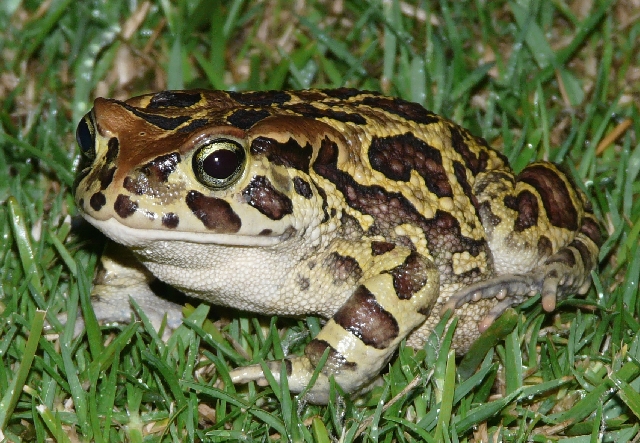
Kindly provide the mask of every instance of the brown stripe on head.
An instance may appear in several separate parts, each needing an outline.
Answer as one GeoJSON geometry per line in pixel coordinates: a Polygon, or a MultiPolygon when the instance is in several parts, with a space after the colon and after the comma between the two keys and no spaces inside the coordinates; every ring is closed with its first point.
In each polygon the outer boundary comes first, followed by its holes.
{"type": "Polygon", "coordinates": [[[385,349],[398,337],[399,331],[399,327],[397,322],[393,315],[384,309],[377,301],[374,295],[364,286],[360,285],[354,292],[344,305],[334,314],[333,319],[336,323],[359,338],[363,343],[376,349],[385,349]]]}
{"type": "Polygon", "coordinates": [[[151,168],[163,166],[157,175],[160,181],[165,174],[164,165],[158,165],[158,159],[166,155],[184,155],[199,147],[206,140],[228,137],[242,141],[246,135],[244,130],[227,124],[223,118],[234,104],[225,93],[198,91],[197,94],[186,93],[179,96],[173,106],[167,106],[168,99],[157,94],[131,98],[125,102],[111,99],[97,98],[94,103],[93,111],[96,123],[96,130],[100,137],[109,140],[108,145],[107,160],[112,160],[117,168],[114,179],[119,183],[137,167],[144,164],[151,168]],[[200,100],[192,107],[181,108],[175,104],[187,105],[201,95],[206,96],[209,106],[203,108],[200,100]],[[119,149],[124,145],[128,149],[119,149]]]}
{"type": "Polygon", "coordinates": [[[193,106],[199,102],[202,98],[202,94],[198,91],[163,91],[153,95],[150,100],[146,108],[149,109],[154,109],[171,107],[184,108],[188,108],[193,106]]]}
{"type": "Polygon", "coordinates": [[[533,164],[524,169],[518,176],[517,180],[529,184],[537,190],[541,198],[550,223],[555,226],[573,231],[578,230],[578,214],[571,194],[566,182],[560,177],[559,172],[552,168],[541,164],[533,164]]]}
{"type": "Polygon", "coordinates": [[[115,162],[117,166],[116,180],[120,181],[133,168],[174,150],[188,139],[189,134],[177,134],[172,131],[168,131],[161,128],[133,112],[134,108],[126,103],[111,99],[97,98],[94,104],[94,112],[96,124],[96,129],[100,136],[108,139],[107,159],[115,162]],[[126,150],[120,149],[121,146],[127,146],[126,150]]]}

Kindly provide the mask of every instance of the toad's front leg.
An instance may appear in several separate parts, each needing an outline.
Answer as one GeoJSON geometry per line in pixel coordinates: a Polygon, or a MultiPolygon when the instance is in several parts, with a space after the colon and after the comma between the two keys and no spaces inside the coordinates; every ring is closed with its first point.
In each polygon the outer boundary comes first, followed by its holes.
{"type": "MultiPolygon", "coordinates": [[[[92,307],[97,319],[102,324],[119,323],[129,323],[136,317],[130,302],[130,298],[134,300],[149,319],[156,330],[160,330],[166,315],[166,324],[163,339],[168,339],[172,331],[179,327],[182,321],[182,307],[156,295],[149,285],[156,279],[134,256],[130,250],[113,242],[108,242],[100,261],[100,265],[93,282],[91,297],[92,307]]],[[[85,326],[82,318],[77,318],[75,335],[79,335],[85,326]]],[[[67,323],[66,314],[62,314],[59,318],[62,323],[67,323]]]]}
{"type": "MultiPolygon", "coordinates": [[[[288,384],[291,392],[300,393],[307,387],[316,368],[324,353],[328,350],[328,358],[315,383],[308,391],[306,400],[318,404],[328,403],[331,376],[347,394],[357,393],[371,383],[387,363],[403,338],[426,319],[437,298],[439,287],[439,276],[435,265],[428,259],[415,252],[388,244],[393,249],[381,255],[370,257],[369,261],[376,275],[364,277],[348,299],[325,325],[318,335],[307,345],[303,356],[291,356],[285,359],[288,384]]],[[[237,369],[231,372],[232,382],[237,383],[256,381],[260,384],[267,384],[260,365],[254,365],[237,369]]],[[[267,363],[275,379],[279,381],[281,361],[273,361],[267,363]]]]}

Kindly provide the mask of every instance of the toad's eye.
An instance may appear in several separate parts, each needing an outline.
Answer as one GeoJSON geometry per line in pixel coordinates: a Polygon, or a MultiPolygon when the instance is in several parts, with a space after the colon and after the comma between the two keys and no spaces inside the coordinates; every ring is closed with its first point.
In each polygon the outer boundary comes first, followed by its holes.
{"type": "Polygon", "coordinates": [[[77,127],[76,132],[76,141],[83,154],[91,158],[95,157],[95,131],[90,111],[82,118],[77,127]]]}
{"type": "Polygon", "coordinates": [[[227,139],[215,139],[207,142],[197,150],[193,157],[193,170],[197,179],[204,185],[214,190],[223,189],[234,183],[242,174],[246,161],[246,155],[242,146],[235,141],[227,139]]]}

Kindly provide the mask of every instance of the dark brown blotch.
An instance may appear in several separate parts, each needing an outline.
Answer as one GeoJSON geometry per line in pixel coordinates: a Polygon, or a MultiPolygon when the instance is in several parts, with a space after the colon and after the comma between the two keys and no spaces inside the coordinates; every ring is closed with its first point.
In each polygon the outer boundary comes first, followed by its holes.
{"type": "Polygon", "coordinates": [[[250,128],[262,120],[270,116],[270,114],[267,110],[261,109],[239,109],[231,114],[226,118],[228,122],[237,127],[241,129],[246,130],[250,128]]]}
{"type": "Polygon", "coordinates": [[[150,124],[164,130],[174,130],[184,123],[185,123],[192,119],[188,116],[184,116],[168,117],[163,115],[144,112],[139,109],[125,103],[121,103],[120,105],[138,117],[144,120],[150,124]]]}
{"type": "Polygon", "coordinates": [[[568,246],[575,248],[579,253],[583,263],[584,267],[587,272],[592,270],[596,266],[594,261],[596,257],[593,256],[586,245],[582,241],[578,240],[573,240],[568,246]]]}
{"type": "Polygon", "coordinates": [[[221,233],[233,233],[238,232],[242,225],[240,217],[234,212],[229,203],[221,199],[213,197],[208,197],[197,191],[193,190],[187,194],[186,203],[192,212],[204,225],[208,229],[221,233]]]}
{"type": "Polygon", "coordinates": [[[342,88],[328,89],[324,89],[319,91],[328,97],[340,99],[349,99],[355,96],[363,94],[374,95],[376,96],[379,95],[378,93],[369,91],[363,91],[358,89],[352,88],[340,87],[342,88]]]}
{"type": "Polygon", "coordinates": [[[276,190],[268,179],[263,176],[255,176],[242,192],[247,202],[247,203],[272,220],[280,220],[285,216],[293,213],[293,206],[291,201],[288,196],[276,190]]]}
{"type": "Polygon", "coordinates": [[[393,250],[395,248],[395,244],[390,242],[378,241],[372,241],[371,246],[372,254],[373,256],[377,256],[382,255],[393,250]]]}
{"type": "Polygon", "coordinates": [[[305,180],[299,177],[294,177],[293,180],[294,188],[295,192],[306,199],[310,199],[313,195],[310,183],[305,180]]]}
{"type": "Polygon", "coordinates": [[[253,140],[251,144],[250,150],[253,155],[266,155],[270,162],[290,168],[294,168],[304,172],[308,172],[313,149],[309,143],[302,147],[295,138],[290,137],[288,141],[283,143],[271,138],[260,136],[253,140]]]}
{"type": "Polygon", "coordinates": [[[412,252],[401,265],[387,271],[385,271],[393,277],[393,286],[399,299],[406,300],[411,299],[412,296],[423,288],[428,283],[428,264],[425,258],[421,256],[416,252],[412,252]]]}
{"type": "Polygon", "coordinates": [[[177,131],[177,132],[182,133],[187,133],[195,131],[206,126],[210,124],[210,120],[206,119],[202,118],[204,119],[194,119],[190,121],[188,125],[180,127],[177,131]]]}
{"type": "Polygon", "coordinates": [[[406,101],[401,99],[377,96],[374,97],[368,96],[361,101],[361,103],[372,107],[381,109],[392,114],[398,115],[405,119],[421,124],[429,124],[441,121],[440,117],[416,103],[406,101]]]}
{"type": "Polygon", "coordinates": [[[322,370],[323,373],[328,374],[335,374],[343,370],[355,370],[357,366],[357,363],[348,361],[346,357],[335,349],[329,343],[324,340],[314,339],[305,347],[305,354],[311,363],[313,367],[317,366],[327,348],[329,349],[329,352],[327,360],[322,370]]]}
{"type": "Polygon", "coordinates": [[[230,92],[228,93],[231,98],[241,104],[252,106],[260,106],[281,105],[289,101],[291,97],[289,94],[283,91],[255,91],[251,92],[230,92]]]}
{"type": "Polygon", "coordinates": [[[131,200],[129,196],[123,194],[119,194],[114,203],[114,209],[117,214],[123,219],[128,217],[135,213],[138,207],[137,202],[131,200]]]}
{"type": "Polygon", "coordinates": [[[162,220],[162,225],[166,227],[171,229],[175,229],[179,224],[179,216],[176,214],[171,212],[163,215],[162,220]]]}
{"type": "Polygon", "coordinates": [[[423,178],[428,189],[438,197],[449,197],[453,196],[452,188],[443,165],[441,152],[410,133],[386,137],[373,137],[368,153],[371,166],[392,180],[397,180],[406,182],[410,180],[411,170],[416,170],[423,178]]]}
{"type": "Polygon", "coordinates": [[[529,228],[537,225],[539,213],[538,200],[536,196],[528,190],[524,190],[515,197],[509,195],[504,198],[504,202],[505,206],[517,212],[518,214],[514,222],[514,232],[521,232],[529,228]]]}
{"type": "Polygon", "coordinates": [[[323,218],[320,222],[325,223],[331,218],[329,214],[328,208],[327,197],[326,193],[323,188],[319,187],[316,187],[318,194],[320,197],[322,202],[321,205],[323,212],[323,218]]]}
{"type": "Polygon", "coordinates": [[[101,192],[96,192],[90,197],[89,204],[93,210],[98,211],[102,209],[102,208],[106,203],[106,196],[101,192]]]}
{"type": "Polygon", "coordinates": [[[548,264],[553,263],[561,263],[566,265],[569,267],[574,267],[576,263],[574,255],[571,250],[565,247],[559,250],[548,259],[544,262],[548,264]]]}
{"type": "Polygon", "coordinates": [[[324,267],[331,272],[334,278],[334,284],[348,283],[350,285],[354,285],[362,278],[363,272],[359,264],[355,258],[342,255],[336,252],[332,252],[324,261],[324,267]]]}
{"type": "Polygon", "coordinates": [[[360,285],[342,307],[334,314],[333,319],[336,323],[359,338],[364,343],[377,349],[385,349],[398,337],[399,331],[399,327],[395,318],[378,303],[374,295],[364,286],[360,285]]]}
{"type": "Polygon", "coordinates": [[[202,97],[200,93],[194,92],[170,91],[164,91],[154,94],[146,108],[149,109],[154,109],[170,107],[185,108],[191,107],[200,101],[202,97]]]}
{"type": "Polygon", "coordinates": [[[142,166],[141,170],[147,177],[148,175],[151,184],[159,182],[163,183],[167,182],[169,175],[175,171],[177,165],[180,161],[180,155],[175,152],[159,156],[142,166]]]}
{"type": "Polygon", "coordinates": [[[298,288],[299,286],[300,291],[306,291],[309,289],[310,285],[310,279],[307,277],[300,275],[298,275],[297,282],[298,288]]]}
{"type": "Polygon", "coordinates": [[[534,164],[527,167],[518,175],[517,180],[527,183],[536,189],[540,196],[549,221],[554,226],[574,231],[578,230],[578,214],[566,183],[558,174],[555,170],[549,168],[542,165],[538,165],[534,164]]]}
{"type": "Polygon", "coordinates": [[[590,239],[599,247],[602,245],[603,241],[602,232],[600,226],[597,221],[592,218],[587,216],[583,221],[580,231],[582,233],[590,239]]]}
{"type": "Polygon", "coordinates": [[[107,151],[105,157],[105,163],[110,164],[116,159],[119,153],[119,140],[115,137],[111,137],[107,144],[107,151]]]}
{"type": "MultiPolygon", "coordinates": [[[[464,161],[466,167],[472,171],[473,175],[476,175],[480,172],[486,170],[488,163],[489,156],[487,150],[490,149],[485,140],[481,138],[473,136],[463,129],[452,124],[450,126],[451,144],[454,150],[460,154],[464,161]],[[474,154],[470,148],[470,143],[481,146],[486,149],[480,150],[478,155],[474,154]]],[[[506,158],[500,154],[499,155],[506,163],[506,158]]]]}
{"type": "Polygon", "coordinates": [[[165,185],[169,178],[170,174],[174,172],[180,160],[180,155],[177,153],[172,153],[159,156],[140,167],[137,171],[124,178],[123,183],[123,187],[129,191],[138,195],[142,195],[147,193],[151,190],[156,190],[165,185]]]}
{"type": "Polygon", "coordinates": [[[357,113],[351,113],[336,109],[330,108],[324,109],[318,108],[310,103],[297,103],[293,104],[287,105],[284,107],[305,117],[316,119],[323,118],[327,118],[345,123],[354,123],[360,125],[366,124],[366,119],[361,115],[357,113]]]}
{"type": "Polygon", "coordinates": [[[497,226],[502,222],[501,218],[492,211],[491,204],[487,201],[485,201],[480,204],[479,209],[479,215],[486,232],[490,234],[496,226],[497,226]]]}
{"type": "Polygon", "coordinates": [[[551,256],[553,252],[553,246],[551,240],[545,236],[541,236],[538,240],[537,245],[538,258],[545,258],[551,256]]]}
{"type": "Polygon", "coordinates": [[[109,167],[107,163],[100,168],[98,176],[100,183],[100,190],[104,190],[111,184],[116,170],[116,166],[109,167]]]}

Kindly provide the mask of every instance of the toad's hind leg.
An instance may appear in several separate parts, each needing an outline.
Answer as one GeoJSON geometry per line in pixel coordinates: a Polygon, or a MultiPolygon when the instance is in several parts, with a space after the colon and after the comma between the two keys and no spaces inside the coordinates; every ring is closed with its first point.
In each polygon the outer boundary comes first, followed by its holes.
{"type": "Polygon", "coordinates": [[[546,162],[529,164],[516,178],[510,172],[496,171],[480,174],[477,179],[474,190],[478,199],[480,215],[495,263],[496,277],[467,287],[454,294],[442,310],[457,308],[467,302],[487,298],[497,298],[501,300],[483,321],[479,328],[484,329],[509,306],[520,302],[527,296],[541,293],[543,309],[550,311],[554,309],[558,300],[570,293],[585,293],[591,284],[590,273],[596,267],[601,237],[600,228],[586,197],[556,165],[546,162]]]}
{"type": "MultiPolygon", "coordinates": [[[[307,391],[306,400],[312,403],[325,404],[329,401],[330,377],[348,394],[361,392],[367,389],[387,363],[402,340],[427,318],[438,296],[439,280],[437,269],[429,259],[413,251],[389,244],[392,250],[374,258],[376,271],[373,275],[363,278],[347,300],[326,324],[317,336],[306,346],[304,355],[288,357],[285,361],[289,388],[293,392],[302,392],[309,384],[316,368],[326,351],[328,357],[313,386],[307,391]]],[[[261,384],[267,383],[261,368],[258,364],[231,371],[231,378],[234,383],[242,383],[254,380],[261,384]]],[[[273,361],[267,363],[275,378],[279,380],[281,362],[273,361]]]]}

